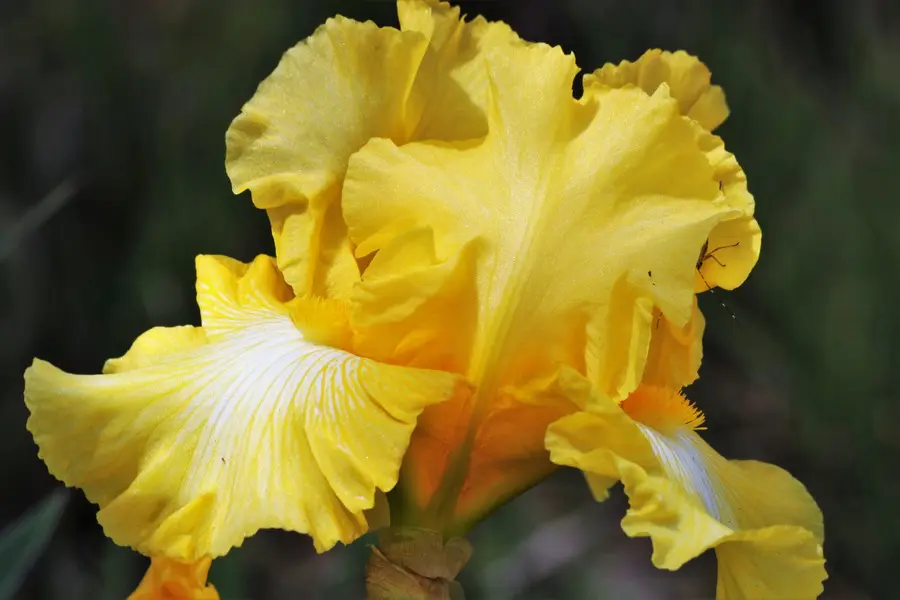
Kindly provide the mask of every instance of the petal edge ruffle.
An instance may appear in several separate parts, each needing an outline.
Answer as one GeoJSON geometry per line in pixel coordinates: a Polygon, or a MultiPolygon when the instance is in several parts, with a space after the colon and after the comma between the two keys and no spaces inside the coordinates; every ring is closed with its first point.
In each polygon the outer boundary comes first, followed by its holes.
{"type": "Polygon", "coordinates": [[[678,102],[680,113],[699,123],[706,131],[712,131],[727,119],[729,112],[722,88],[710,84],[711,72],[698,58],[680,50],[675,52],[653,49],[646,52],[634,62],[624,61],[616,65],[608,64],[586,76],[584,80],[585,89],[595,85],[615,87],[634,85],[652,95],[663,83],[668,86],[672,95],[678,102]]]}

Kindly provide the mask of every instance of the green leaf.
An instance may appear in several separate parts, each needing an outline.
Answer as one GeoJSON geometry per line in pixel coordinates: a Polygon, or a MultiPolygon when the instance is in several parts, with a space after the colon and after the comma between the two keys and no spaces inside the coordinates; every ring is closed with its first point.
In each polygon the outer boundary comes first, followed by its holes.
{"type": "Polygon", "coordinates": [[[22,583],[25,577],[47,545],[55,531],[68,499],[68,491],[60,489],[47,496],[41,503],[31,509],[16,521],[6,526],[0,534],[0,600],[11,599],[22,583]]]}

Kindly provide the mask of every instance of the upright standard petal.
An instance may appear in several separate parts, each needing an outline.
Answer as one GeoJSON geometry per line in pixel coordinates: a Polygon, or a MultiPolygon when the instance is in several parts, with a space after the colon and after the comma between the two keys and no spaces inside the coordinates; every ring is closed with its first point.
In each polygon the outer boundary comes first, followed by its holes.
{"type": "Polygon", "coordinates": [[[469,24],[459,18],[459,8],[424,0],[399,0],[398,5],[402,30],[341,18],[330,19],[309,38],[288,51],[230,127],[226,135],[226,167],[236,194],[250,188],[255,205],[267,210],[272,226],[278,264],[295,293],[345,297],[359,277],[339,208],[341,186],[349,157],[373,137],[389,138],[399,144],[416,139],[456,140],[483,136],[486,130],[483,108],[487,89],[480,58],[484,47],[518,42],[518,37],[506,26],[477,19],[469,24]]]}
{"type": "Polygon", "coordinates": [[[245,105],[226,133],[226,168],[236,194],[250,188],[255,206],[269,210],[278,261],[287,282],[300,294],[311,292],[336,296],[346,295],[359,274],[340,222],[340,212],[336,207],[348,157],[373,136],[407,138],[418,119],[408,97],[428,41],[420,35],[337,17],[326,22],[313,35],[287,52],[271,75],[261,83],[254,97],[245,105]]]}
{"type": "Polygon", "coordinates": [[[138,587],[128,598],[128,600],[219,600],[219,596],[213,585],[207,585],[207,576],[211,563],[211,559],[206,557],[190,563],[186,563],[169,559],[164,557],[153,557],[150,566],[138,587]]]}
{"type": "Polygon", "coordinates": [[[753,461],[727,461],[706,444],[695,431],[703,424],[703,415],[681,395],[669,389],[643,386],[620,405],[596,395],[586,410],[563,418],[549,427],[546,440],[553,462],[582,469],[590,478],[608,483],[621,480],[631,505],[621,524],[629,537],[650,537],[653,544],[653,564],[662,569],[678,569],[689,560],[714,547],[720,565],[716,597],[720,600],[814,598],[820,594],[826,574],[822,556],[823,526],[821,513],[804,487],[781,468],[753,461]]]}
{"type": "MultiPolygon", "coordinates": [[[[343,196],[344,215],[359,257],[376,252],[354,297],[353,319],[361,352],[381,358],[401,352],[409,364],[428,365],[433,347],[443,348],[442,365],[455,365],[478,389],[469,407],[458,405],[454,417],[437,424],[426,414],[422,426],[435,432],[430,448],[415,447],[408,460],[440,465],[449,448],[457,448],[443,464],[464,475],[451,485],[468,491],[453,509],[458,516],[496,498],[496,482],[473,471],[471,457],[508,454],[502,460],[548,462],[541,445],[547,421],[516,433],[517,440],[494,437],[484,426],[504,404],[497,399],[539,377],[548,377],[560,363],[578,367],[593,359],[604,363],[587,369],[608,374],[607,361],[619,361],[618,349],[587,350],[604,344],[610,329],[623,320],[649,332],[650,318],[635,321],[629,314],[636,303],[624,297],[644,297],[680,326],[686,325],[693,306],[693,281],[698,252],[714,225],[737,212],[721,200],[710,163],[696,143],[693,130],[663,89],[652,97],[637,89],[605,89],[580,102],[571,97],[574,59],[553,48],[537,45],[495,49],[485,57],[491,92],[486,139],[457,143],[413,143],[399,148],[389,140],[374,140],[351,158],[343,196]],[[385,310],[384,298],[404,298],[401,309],[385,310]]],[[[534,482],[507,468],[503,484],[510,493],[534,482]]],[[[428,501],[446,505],[458,491],[447,488],[428,501]]],[[[634,369],[628,361],[614,369],[634,369]]]]}
{"type": "Polygon", "coordinates": [[[249,266],[223,257],[199,257],[197,289],[203,328],[156,328],[139,337],[125,357],[107,362],[104,375],[70,375],[38,359],[26,373],[25,399],[31,414],[27,424],[50,471],[68,485],[82,488],[90,500],[100,505],[98,519],[111,539],[147,554],[187,561],[222,555],[261,528],[278,528],[310,534],[320,552],[340,541],[348,543],[366,531],[364,511],[373,507],[376,490],[390,490],[396,483],[399,467],[419,412],[426,406],[452,396],[459,380],[450,374],[380,364],[342,350],[350,340],[345,307],[337,302],[293,297],[270,258],[260,257],[249,266]]]}
{"type": "Polygon", "coordinates": [[[691,120],[698,144],[706,153],[724,200],[736,210],[735,216],[720,223],[711,232],[698,258],[695,288],[698,293],[716,287],[734,289],[746,279],[759,257],[761,237],[759,226],[753,217],[754,201],[748,190],[744,173],[733,155],[726,151],[722,140],[710,132],[723,122],[729,114],[722,89],[710,83],[711,74],[705,65],[695,57],[682,51],[672,52],[649,50],[635,62],[624,61],[617,65],[608,64],[584,78],[585,95],[589,96],[608,88],[619,88],[632,85],[651,95],[664,86],[678,103],[681,114],[691,120]]]}
{"type": "Polygon", "coordinates": [[[592,85],[602,85],[619,88],[628,85],[635,85],[652,95],[660,85],[665,84],[670,88],[672,95],[678,102],[681,113],[697,122],[708,131],[712,131],[727,119],[729,112],[722,87],[711,85],[711,74],[708,68],[697,58],[683,51],[670,52],[654,49],[646,51],[636,62],[623,61],[617,65],[607,64],[585,77],[585,87],[592,85]]]}

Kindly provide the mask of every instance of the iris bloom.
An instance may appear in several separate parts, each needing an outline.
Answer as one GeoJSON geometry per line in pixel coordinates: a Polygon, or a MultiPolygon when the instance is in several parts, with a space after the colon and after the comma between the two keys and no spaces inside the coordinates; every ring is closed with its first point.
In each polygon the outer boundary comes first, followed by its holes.
{"type": "MultiPolygon", "coordinates": [[[[194,581],[192,594],[204,594],[205,565],[263,527],[308,533],[319,551],[353,540],[384,519],[375,516],[380,493],[390,491],[391,522],[455,535],[562,464],[583,468],[594,482],[669,486],[676,508],[694,507],[678,462],[688,461],[690,474],[721,471],[715,492],[753,501],[766,521],[733,521],[710,511],[730,533],[706,540],[723,552],[771,526],[819,529],[782,518],[795,500],[817,515],[800,485],[781,474],[784,494],[765,506],[751,485],[730,487],[735,480],[693,437],[681,453],[646,454],[656,413],[632,407],[680,405],[680,401],[640,402],[647,385],[676,390],[697,378],[704,323],[694,294],[711,286],[734,288],[746,278],[758,257],[760,238],[743,172],[712,131],[728,113],[703,64],[684,53],[649,52],[636,63],[608,66],[585,77],[582,98],[572,98],[576,61],[557,48],[524,42],[503,23],[460,19],[458,9],[430,0],[398,0],[399,30],[336,17],[288,52],[228,129],[226,167],[236,193],[248,190],[271,221],[276,254],[245,264],[221,256],[197,258],[197,295],[203,327],[155,328],[139,337],[125,356],[108,362],[102,375],[69,375],[39,360],[25,373],[29,427],[51,472],[99,505],[98,519],[111,539],[155,558],[141,589],[159,589],[160,580],[194,581]],[[595,452],[610,452],[643,470],[643,479],[625,463],[592,463],[595,452]],[[614,431],[609,438],[588,436],[591,448],[580,445],[592,427],[614,431]]],[[[792,564],[794,546],[762,544],[749,561],[792,564]]],[[[695,531],[673,520],[666,539],[681,548],[695,531]]],[[[736,585],[760,571],[731,569],[736,585]]],[[[671,569],[681,563],[671,558],[656,563],[671,569]]]]}

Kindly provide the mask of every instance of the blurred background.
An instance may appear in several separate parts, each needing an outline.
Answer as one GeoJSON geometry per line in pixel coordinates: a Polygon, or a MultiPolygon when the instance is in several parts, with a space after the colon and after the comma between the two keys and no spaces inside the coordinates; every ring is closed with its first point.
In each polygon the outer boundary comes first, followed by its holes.
{"type": "MultiPolygon", "coordinates": [[[[727,457],[764,459],[787,468],[809,487],[826,515],[827,599],[896,598],[891,580],[900,558],[900,442],[896,374],[900,356],[900,5],[886,0],[717,1],[500,0],[462,3],[464,12],[505,20],[527,39],[558,44],[575,53],[583,70],[640,56],[646,48],[685,49],[704,59],[727,94],[733,115],[718,131],[746,170],[764,234],[763,256],[747,284],[734,293],[705,294],[702,302],[709,321],[701,379],[690,393],[708,417],[707,439],[727,457]]],[[[391,2],[304,0],[135,0],[129,1],[7,0],[0,5],[0,378],[0,463],[6,484],[0,499],[0,523],[9,523],[59,487],[38,458],[25,424],[21,373],[36,355],[72,372],[97,373],[106,358],[121,355],[138,334],[155,325],[195,323],[193,256],[217,252],[246,260],[272,249],[266,217],[244,197],[233,197],[223,168],[225,128],[286,50],[334,13],[391,26],[397,22],[391,2]]],[[[478,526],[471,537],[477,551],[462,577],[469,599],[700,599],[714,596],[715,560],[707,555],[674,574],[651,567],[649,542],[627,539],[618,527],[625,505],[620,493],[603,505],[592,502],[580,475],[561,471],[478,526]]],[[[366,539],[318,557],[304,536],[265,532],[214,565],[212,579],[225,599],[361,598],[366,539]]],[[[134,588],[146,565],[143,558],[106,541],[95,521],[95,508],[74,491],[58,528],[15,598],[121,600],[134,588]]]]}

